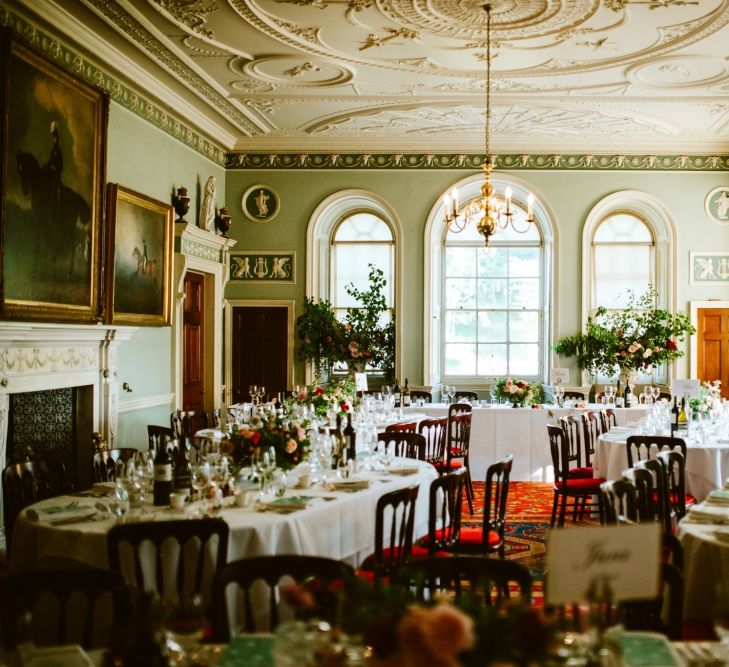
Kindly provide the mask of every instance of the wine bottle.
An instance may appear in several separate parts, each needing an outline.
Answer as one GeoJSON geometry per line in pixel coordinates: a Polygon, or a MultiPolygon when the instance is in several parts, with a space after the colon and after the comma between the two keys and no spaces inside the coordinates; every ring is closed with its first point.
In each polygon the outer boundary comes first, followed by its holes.
{"type": "Polygon", "coordinates": [[[406,377],[403,392],[402,403],[403,407],[411,407],[411,392],[409,387],[407,378],[406,377]]]}
{"type": "Polygon", "coordinates": [[[686,398],[682,397],[681,406],[678,414],[677,421],[677,429],[679,432],[688,430],[688,419],[685,408],[686,406],[686,398]]]}
{"type": "Polygon", "coordinates": [[[187,445],[187,438],[183,436],[176,451],[175,462],[173,476],[173,490],[190,493],[191,491],[191,475],[189,463],[189,448],[187,445]]]}
{"type": "Polygon", "coordinates": [[[164,506],[169,505],[169,496],[172,489],[172,462],[165,446],[160,446],[157,451],[154,462],[153,502],[155,506],[164,506]]]}
{"type": "Polygon", "coordinates": [[[633,402],[633,395],[629,384],[626,383],[624,394],[624,406],[627,408],[631,406],[633,402]]]}
{"type": "Polygon", "coordinates": [[[347,424],[343,430],[344,441],[347,453],[347,459],[352,461],[356,460],[356,432],[352,424],[352,412],[347,413],[347,424]]]}
{"type": "Polygon", "coordinates": [[[618,378],[616,386],[615,403],[615,407],[624,407],[624,397],[621,388],[621,383],[618,378]]]}
{"type": "Polygon", "coordinates": [[[679,415],[678,400],[677,396],[674,396],[674,403],[671,412],[671,436],[674,436],[678,428],[678,417],[679,415]]]}
{"type": "Polygon", "coordinates": [[[399,384],[397,378],[395,380],[395,384],[393,388],[394,406],[399,408],[401,405],[401,389],[399,384]]]}
{"type": "Polygon", "coordinates": [[[342,429],[342,418],[341,413],[338,413],[336,417],[336,426],[333,434],[335,439],[335,443],[333,448],[332,467],[335,471],[340,466],[346,456],[346,450],[344,436],[342,429]]]}

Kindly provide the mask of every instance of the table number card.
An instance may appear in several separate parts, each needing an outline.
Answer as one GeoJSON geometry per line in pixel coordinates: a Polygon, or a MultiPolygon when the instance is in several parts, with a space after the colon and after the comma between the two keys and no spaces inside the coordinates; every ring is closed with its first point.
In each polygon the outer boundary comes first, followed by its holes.
{"type": "Polygon", "coordinates": [[[673,396],[677,396],[680,398],[686,396],[690,398],[698,398],[700,395],[700,381],[697,379],[673,379],[671,385],[671,391],[673,396]]]}
{"type": "Polygon", "coordinates": [[[355,387],[356,391],[368,391],[368,385],[367,374],[363,372],[355,372],[355,387]]]}
{"type": "Polygon", "coordinates": [[[658,597],[660,580],[661,529],[658,524],[592,527],[577,527],[566,529],[552,529],[549,534],[546,587],[545,592],[549,604],[568,604],[587,600],[590,589],[608,584],[614,601],[649,599],[658,597]]]}
{"type": "Polygon", "coordinates": [[[552,384],[560,384],[565,385],[569,383],[569,368],[551,368],[550,372],[552,384]]]}

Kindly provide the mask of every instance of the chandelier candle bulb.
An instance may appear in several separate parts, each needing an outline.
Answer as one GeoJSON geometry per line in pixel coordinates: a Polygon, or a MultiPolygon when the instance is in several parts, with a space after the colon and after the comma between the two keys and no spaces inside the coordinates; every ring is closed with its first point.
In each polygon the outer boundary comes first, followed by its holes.
{"type": "Polygon", "coordinates": [[[533,212],[534,196],[530,193],[527,200],[528,207],[527,212],[527,218],[528,222],[533,222],[533,212]]]}
{"type": "Polygon", "coordinates": [[[511,205],[512,191],[510,186],[505,189],[505,215],[510,216],[511,214],[511,205]]]}

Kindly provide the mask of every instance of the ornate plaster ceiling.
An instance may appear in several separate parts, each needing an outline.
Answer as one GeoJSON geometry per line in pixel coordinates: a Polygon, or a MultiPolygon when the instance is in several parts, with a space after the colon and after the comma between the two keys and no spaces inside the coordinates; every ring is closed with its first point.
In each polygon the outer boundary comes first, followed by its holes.
{"type": "MultiPolygon", "coordinates": [[[[84,41],[95,57],[138,83],[230,150],[245,151],[413,151],[482,152],[485,114],[485,0],[73,0],[49,0],[41,10],[33,0],[21,0],[25,6],[84,41]]],[[[729,153],[729,0],[492,0],[493,149],[499,152],[729,153]]]]}

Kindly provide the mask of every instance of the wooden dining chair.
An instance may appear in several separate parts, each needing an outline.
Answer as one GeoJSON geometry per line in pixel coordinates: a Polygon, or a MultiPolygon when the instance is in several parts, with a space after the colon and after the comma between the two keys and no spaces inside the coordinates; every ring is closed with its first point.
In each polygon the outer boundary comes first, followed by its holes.
{"type": "Polygon", "coordinates": [[[194,437],[196,432],[209,427],[208,415],[205,411],[183,410],[177,410],[171,414],[171,427],[173,431],[175,439],[179,440],[183,437],[187,437],[190,442],[194,437]]]}
{"type": "MultiPolygon", "coordinates": [[[[419,488],[417,484],[384,494],[378,499],[375,516],[375,542],[374,553],[363,561],[361,568],[363,573],[370,572],[370,578],[377,580],[390,576],[397,568],[412,558],[414,546],[415,509],[419,488]]],[[[423,556],[427,556],[427,551],[416,547],[423,556]]]]}
{"type": "Polygon", "coordinates": [[[505,558],[505,543],[506,509],[509,491],[510,477],[514,458],[511,454],[506,457],[491,464],[488,468],[485,476],[483,510],[483,519],[481,527],[461,527],[459,540],[452,550],[458,553],[477,554],[487,555],[497,551],[499,558],[505,558]]]}
{"type": "Polygon", "coordinates": [[[93,469],[93,480],[95,483],[104,482],[113,482],[116,478],[116,468],[117,462],[121,460],[125,464],[131,459],[133,459],[138,450],[135,448],[119,448],[95,453],[93,457],[92,465],[93,469]]]}
{"type": "Polygon", "coordinates": [[[450,409],[447,424],[446,447],[445,446],[446,458],[444,464],[439,469],[440,473],[452,471],[461,468],[465,468],[465,488],[470,514],[474,513],[473,501],[474,497],[474,490],[470,472],[470,450],[472,415],[471,410],[450,413],[450,409]]]}
{"type": "Polygon", "coordinates": [[[583,443],[584,437],[584,431],[581,416],[566,416],[559,419],[559,424],[562,429],[567,441],[568,452],[568,460],[570,464],[569,473],[570,477],[583,478],[592,478],[594,475],[594,470],[592,466],[585,458],[587,450],[583,443]]]}
{"type": "Polygon", "coordinates": [[[213,575],[226,563],[229,534],[228,524],[221,518],[194,519],[140,522],[114,525],[107,535],[107,547],[110,569],[121,573],[127,583],[142,590],[151,591],[163,598],[184,593],[202,594],[205,600],[210,601],[213,575]]]}
{"type": "Polygon", "coordinates": [[[685,459],[687,453],[687,449],[684,439],[679,437],[650,435],[631,435],[627,437],[626,446],[628,467],[633,467],[635,462],[656,457],[659,452],[666,450],[679,450],[685,459]]]}
{"type": "Polygon", "coordinates": [[[606,408],[599,411],[599,418],[600,420],[602,433],[607,433],[613,427],[617,426],[617,420],[615,412],[612,408],[606,408]]]}
{"type": "Polygon", "coordinates": [[[547,427],[555,480],[554,485],[554,496],[551,520],[551,526],[555,525],[559,509],[559,526],[563,527],[567,506],[573,507],[573,521],[587,512],[597,513],[601,523],[603,522],[603,515],[602,498],[600,492],[600,485],[607,480],[603,478],[579,478],[571,477],[569,473],[571,460],[578,455],[569,450],[569,442],[561,427],[549,424],[547,427]],[[597,506],[593,502],[593,497],[597,497],[597,506]]]}
{"type": "Polygon", "coordinates": [[[478,393],[475,391],[467,391],[456,391],[454,396],[454,400],[457,404],[461,399],[466,399],[472,403],[478,403],[478,393]]]}
{"type": "Polygon", "coordinates": [[[414,560],[398,570],[395,576],[396,583],[414,590],[419,600],[431,600],[439,593],[444,593],[451,597],[459,598],[464,595],[481,601],[485,606],[492,607],[518,601],[531,603],[532,578],[528,568],[509,560],[491,559],[475,556],[460,556],[451,558],[431,558],[414,560]]]}
{"type": "Polygon", "coordinates": [[[247,633],[273,632],[281,621],[282,585],[292,582],[310,586],[313,599],[319,591],[315,609],[316,617],[336,625],[338,620],[336,616],[341,610],[342,594],[354,576],[353,568],[343,562],[328,558],[302,555],[273,555],[240,559],[226,564],[215,575],[213,590],[213,615],[212,642],[227,643],[242,630],[247,633]],[[239,594],[235,595],[236,607],[242,607],[242,613],[233,614],[242,620],[241,627],[231,628],[228,611],[229,603],[229,588],[234,585],[239,594]],[[254,588],[262,583],[267,590],[267,606],[262,610],[263,592],[259,590],[257,597],[254,588]],[[258,623],[262,619],[267,620],[263,627],[258,623]]]}
{"type": "Polygon", "coordinates": [[[393,444],[395,449],[395,457],[402,458],[410,458],[425,461],[425,448],[426,444],[425,439],[421,434],[408,432],[400,432],[387,431],[378,434],[378,443],[381,442],[388,448],[393,444]]]}
{"type": "Polygon", "coordinates": [[[637,521],[641,523],[655,522],[663,524],[663,509],[660,505],[655,483],[654,479],[654,475],[652,471],[641,465],[648,462],[639,462],[635,467],[627,469],[623,471],[623,477],[631,482],[636,489],[635,508],[637,521]]]}
{"type": "Polygon", "coordinates": [[[389,433],[394,432],[417,433],[417,422],[399,422],[401,423],[390,424],[385,427],[385,432],[389,433]]]}
{"type": "Polygon", "coordinates": [[[696,498],[686,492],[685,471],[685,455],[677,450],[664,450],[659,453],[657,459],[663,463],[666,476],[666,487],[669,505],[671,511],[677,522],[686,516],[688,508],[696,504],[696,498]]]}
{"type": "Polygon", "coordinates": [[[428,391],[422,390],[411,390],[410,394],[411,396],[411,400],[414,401],[417,399],[423,399],[427,403],[432,403],[432,393],[428,391]]]}
{"type": "Polygon", "coordinates": [[[426,441],[426,449],[425,460],[437,467],[443,463],[445,459],[445,451],[447,432],[447,426],[448,420],[446,416],[441,418],[432,418],[421,420],[418,425],[418,433],[422,435],[426,441]]]}
{"type": "Polygon", "coordinates": [[[421,540],[421,544],[425,545],[428,550],[427,557],[439,557],[450,556],[449,550],[455,549],[460,540],[462,509],[462,499],[466,472],[465,468],[460,468],[441,475],[431,483],[429,493],[429,512],[428,535],[421,540]]]}
{"type": "Polygon", "coordinates": [[[147,427],[149,450],[156,454],[160,446],[166,446],[177,438],[172,428],[158,425],[147,425],[147,427]]]}
{"type": "Polygon", "coordinates": [[[601,484],[600,489],[606,524],[615,524],[634,523],[638,522],[637,503],[637,492],[633,483],[625,478],[610,480],[601,484]]]}

